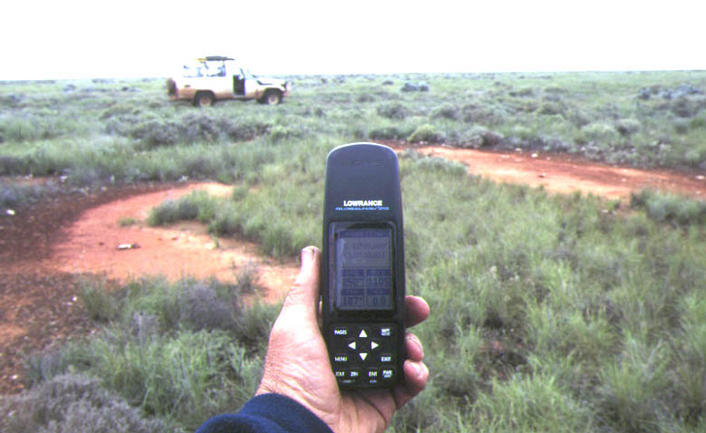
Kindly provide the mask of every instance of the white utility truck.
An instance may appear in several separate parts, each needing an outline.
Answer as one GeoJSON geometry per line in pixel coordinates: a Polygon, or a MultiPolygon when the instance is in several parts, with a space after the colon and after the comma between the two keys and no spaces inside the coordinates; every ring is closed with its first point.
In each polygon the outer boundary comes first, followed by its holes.
{"type": "Polygon", "coordinates": [[[289,95],[291,84],[285,80],[255,76],[233,58],[220,56],[210,56],[197,59],[194,63],[183,66],[181,76],[169,78],[167,82],[167,92],[170,99],[191,101],[195,106],[210,106],[218,100],[230,99],[249,100],[254,99],[261,103],[270,105],[279,104],[285,96],[289,95]]]}

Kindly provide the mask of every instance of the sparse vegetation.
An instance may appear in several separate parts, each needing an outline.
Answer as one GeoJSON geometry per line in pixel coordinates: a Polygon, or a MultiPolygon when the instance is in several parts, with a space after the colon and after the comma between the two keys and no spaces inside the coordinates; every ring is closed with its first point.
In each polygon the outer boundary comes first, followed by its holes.
{"type": "Polygon", "coordinates": [[[128,411],[139,428],[172,426],[179,431],[194,431],[202,421],[205,413],[234,410],[252,395],[258,382],[262,366],[263,349],[276,308],[260,305],[244,308],[240,298],[242,293],[252,291],[251,278],[241,275],[242,285],[227,285],[212,281],[186,280],[173,284],[157,279],[138,281],[109,292],[101,281],[86,281],[82,299],[90,316],[104,324],[104,328],[91,338],[31,358],[28,363],[29,376],[36,384],[26,396],[9,398],[0,405],[0,419],[16,432],[29,418],[50,432],[54,422],[61,426],[57,431],[70,431],[65,426],[78,422],[76,409],[97,423],[95,432],[111,431],[101,419],[112,416],[106,412],[108,408],[120,408],[112,417],[128,411]],[[67,385],[78,394],[57,395],[49,389],[67,385]],[[38,400],[56,413],[44,414],[42,407],[35,407],[38,400]]]}
{"type": "MultiPolygon", "coordinates": [[[[634,195],[628,211],[590,195],[550,196],[542,190],[497,184],[467,175],[464,166],[408,151],[400,155],[405,211],[408,292],[425,296],[432,308],[432,318],[414,330],[423,341],[432,376],[428,388],[393,419],[392,432],[534,431],[688,432],[706,429],[706,231],[703,202],[649,192],[634,195]]],[[[156,82],[136,82],[129,93],[110,83],[79,83],[66,92],[66,84],[3,84],[0,117],[0,169],[5,174],[59,174],[75,185],[203,177],[235,183],[231,198],[215,198],[199,193],[157,207],[148,220],[153,225],[184,219],[202,220],[218,236],[237,234],[259,242],[265,254],[291,258],[306,244],[320,244],[324,156],[335,145],[359,140],[380,139],[438,142],[460,146],[561,151],[632,165],[703,169],[706,158],[705,73],[699,72],[613,74],[501,74],[395,77],[294,77],[295,93],[279,107],[223,103],[202,113],[187,105],[169,105],[156,82]],[[67,108],[30,135],[17,126],[61,102],[67,108]],[[426,91],[401,92],[402,83],[429,83],[426,91]],[[74,134],[63,134],[70,117],[78,124],[74,134]],[[228,124],[250,132],[232,136],[228,124]],[[150,123],[167,131],[161,139],[150,123]]],[[[277,309],[263,305],[243,306],[240,295],[253,290],[251,274],[240,274],[237,285],[187,280],[172,285],[160,279],[140,280],[108,292],[101,282],[84,281],[82,300],[89,315],[103,328],[95,335],[28,358],[29,391],[20,396],[3,398],[0,408],[0,426],[11,433],[24,424],[37,431],[76,431],[79,416],[98,425],[110,418],[105,407],[131,421],[131,430],[190,431],[212,414],[235,410],[250,396],[259,379],[267,333],[277,309]],[[91,390],[79,395],[66,392],[60,404],[49,390],[61,386],[91,390]],[[38,416],[43,404],[58,408],[53,419],[38,416]]],[[[3,196],[42,197],[12,185],[3,187],[3,196]]]]}
{"type": "Polygon", "coordinates": [[[631,197],[631,207],[646,210],[648,216],[653,219],[660,222],[668,222],[679,226],[702,225],[706,224],[706,201],[690,199],[672,194],[655,192],[651,190],[644,190],[638,193],[633,193],[631,197]]]}

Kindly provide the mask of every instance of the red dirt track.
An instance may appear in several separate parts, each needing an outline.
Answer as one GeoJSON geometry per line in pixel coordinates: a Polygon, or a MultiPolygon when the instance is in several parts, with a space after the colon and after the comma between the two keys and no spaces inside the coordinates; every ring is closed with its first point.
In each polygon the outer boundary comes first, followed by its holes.
{"type": "Polygon", "coordinates": [[[469,173],[503,183],[525,184],[534,187],[542,187],[549,192],[566,194],[578,191],[611,199],[628,200],[631,192],[649,189],[664,191],[700,199],[706,199],[706,173],[685,174],[663,170],[642,170],[588,162],[584,160],[563,155],[526,152],[494,152],[433,146],[416,149],[426,155],[440,157],[466,164],[469,173]]]}
{"type": "MultiPolygon", "coordinates": [[[[255,245],[236,240],[211,238],[204,227],[195,223],[178,223],[166,228],[151,228],[144,223],[150,209],[168,199],[175,199],[196,189],[204,189],[212,194],[230,194],[230,186],[213,183],[143,185],[108,189],[92,194],[63,194],[30,207],[15,209],[14,216],[0,208],[0,394],[18,392],[24,388],[23,357],[33,352],[88,333],[94,325],[87,319],[78,295],[78,280],[87,275],[98,275],[116,283],[147,275],[162,275],[171,280],[187,277],[205,278],[214,276],[222,280],[234,280],[241,269],[252,266],[258,270],[259,282],[266,290],[265,297],[270,303],[282,299],[296,275],[297,264],[294,260],[282,263],[261,257],[255,245]],[[120,227],[119,220],[133,218],[137,223],[120,227]],[[132,244],[137,248],[117,249],[122,244],[132,244]]],[[[469,173],[497,181],[542,186],[551,193],[568,193],[576,191],[625,201],[631,192],[650,187],[706,200],[706,173],[674,173],[666,171],[647,171],[590,163],[566,156],[523,153],[502,153],[440,147],[422,147],[416,149],[425,154],[456,160],[467,165],[469,173]]]]}

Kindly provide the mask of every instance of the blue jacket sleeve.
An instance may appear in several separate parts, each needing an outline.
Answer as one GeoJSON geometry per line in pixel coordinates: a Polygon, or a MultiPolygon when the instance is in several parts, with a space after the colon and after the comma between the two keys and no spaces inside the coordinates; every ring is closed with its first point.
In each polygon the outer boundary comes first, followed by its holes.
{"type": "Polygon", "coordinates": [[[277,394],[264,394],[253,398],[246,403],[237,414],[226,414],[213,417],[200,426],[196,433],[334,433],[327,425],[310,411],[300,404],[290,398],[277,394]]]}

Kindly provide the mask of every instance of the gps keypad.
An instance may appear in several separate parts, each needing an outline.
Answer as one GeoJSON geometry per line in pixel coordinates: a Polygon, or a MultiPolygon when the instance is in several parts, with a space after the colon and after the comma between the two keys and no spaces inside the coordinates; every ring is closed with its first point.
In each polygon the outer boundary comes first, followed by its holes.
{"type": "Polygon", "coordinates": [[[342,385],[383,385],[396,379],[397,371],[396,365],[397,360],[393,354],[397,352],[395,345],[398,330],[395,324],[385,323],[381,324],[343,324],[335,325],[329,330],[332,344],[332,365],[337,382],[342,385]]]}

